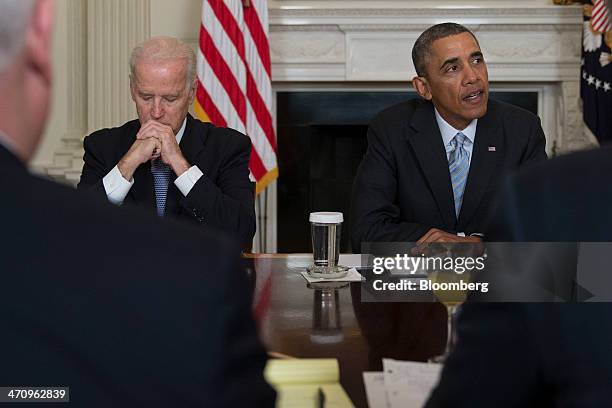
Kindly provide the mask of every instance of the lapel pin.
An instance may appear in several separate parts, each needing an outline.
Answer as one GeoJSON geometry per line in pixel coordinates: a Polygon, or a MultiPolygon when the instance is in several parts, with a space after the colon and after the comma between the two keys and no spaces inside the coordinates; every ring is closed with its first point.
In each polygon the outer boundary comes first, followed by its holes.
{"type": "Polygon", "coordinates": [[[491,152],[496,152],[496,147],[494,146],[488,146],[488,151],[491,152]]]}

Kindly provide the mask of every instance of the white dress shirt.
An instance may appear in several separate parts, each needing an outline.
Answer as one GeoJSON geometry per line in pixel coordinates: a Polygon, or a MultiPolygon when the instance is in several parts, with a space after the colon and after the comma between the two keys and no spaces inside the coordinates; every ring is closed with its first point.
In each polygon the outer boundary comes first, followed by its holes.
{"type": "MultiPolygon", "coordinates": [[[[106,194],[109,201],[117,205],[121,205],[134,183],[133,178],[129,181],[124,178],[116,165],[103,179],[103,183],[106,194]]],[[[203,174],[198,167],[194,165],[186,171],[173,182],[184,196],[187,196],[193,187],[203,174]]],[[[177,143],[181,142],[186,126],[186,117],[176,137],[177,143]]]]}
{"type": "Polygon", "coordinates": [[[468,154],[468,162],[471,164],[472,153],[475,140],[478,119],[474,119],[465,129],[461,130],[456,129],[444,120],[437,110],[435,109],[436,120],[440,131],[447,154],[447,160],[450,160],[451,144],[452,139],[460,132],[463,133],[470,142],[464,142],[464,148],[468,154]]]}

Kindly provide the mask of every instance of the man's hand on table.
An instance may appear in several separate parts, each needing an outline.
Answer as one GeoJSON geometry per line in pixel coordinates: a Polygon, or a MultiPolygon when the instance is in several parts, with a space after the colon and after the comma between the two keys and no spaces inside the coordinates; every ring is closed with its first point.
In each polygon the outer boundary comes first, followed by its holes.
{"type": "Polygon", "coordinates": [[[448,243],[453,244],[477,244],[482,243],[482,238],[479,236],[469,236],[465,237],[454,234],[436,228],[432,228],[415,243],[417,244],[411,251],[413,255],[427,254],[430,244],[448,243]]]}

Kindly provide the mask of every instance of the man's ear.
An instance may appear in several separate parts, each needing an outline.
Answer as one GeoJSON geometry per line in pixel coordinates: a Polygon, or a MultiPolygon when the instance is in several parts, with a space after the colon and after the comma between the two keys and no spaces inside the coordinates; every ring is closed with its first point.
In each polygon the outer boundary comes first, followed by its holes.
{"type": "Polygon", "coordinates": [[[412,83],[414,88],[419,95],[423,98],[427,100],[431,100],[432,96],[427,79],[424,77],[417,76],[412,79],[412,83]]]}
{"type": "Polygon", "coordinates": [[[136,102],[136,98],[135,83],[134,84],[135,79],[133,77],[131,73],[129,76],[130,91],[131,97],[134,102],[136,102]]]}
{"type": "Polygon", "coordinates": [[[34,5],[32,11],[26,34],[24,47],[26,55],[28,68],[34,71],[44,83],[51,85],[52,71],[52,64],[51,60],[53,32],[53,16],[54,0],[37,0],[34,5]]]}
{"type": "Polygon", "coordinates": [[[196,77],[190,87],[189,92],[189,105],[192,105],[194,102],[197,90],[198,79],[196,77]]]}

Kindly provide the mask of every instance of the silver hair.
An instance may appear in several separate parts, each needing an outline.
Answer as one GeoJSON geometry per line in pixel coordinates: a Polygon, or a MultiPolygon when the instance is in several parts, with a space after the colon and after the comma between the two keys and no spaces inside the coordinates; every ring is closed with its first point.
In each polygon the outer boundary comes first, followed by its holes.
{"type": "Polygon", "coordinates": [[[29,22],[33,4],[33,0],[0,0],[0,71],[2,71],[11,61],[14,56],[20,49],[23,43],[28,22],[29,22]]]}
{"type": "Polygon", "coordinates": [[[186,60],[186,84],[187,88],[191,87],[195,79],[196,73],[196,57],[192,48],[184,42],[172,37],[154,37],[137,45],[133,50],[130,57],[130,76],[132,80],[136,78],[136,66],[139,60],[144,59],[151,61],[164,61],[182,59],[186,60]]]}

